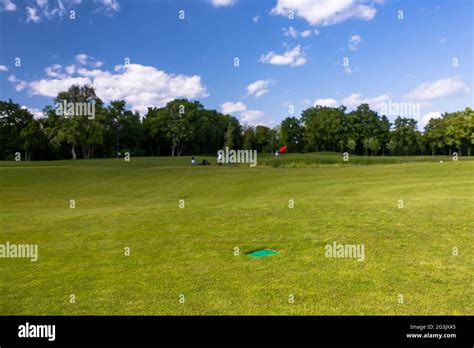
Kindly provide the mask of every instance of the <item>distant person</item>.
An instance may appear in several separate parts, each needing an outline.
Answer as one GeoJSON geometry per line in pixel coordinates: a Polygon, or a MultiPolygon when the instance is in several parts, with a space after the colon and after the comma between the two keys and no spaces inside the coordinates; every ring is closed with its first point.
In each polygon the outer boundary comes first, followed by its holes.
{"type": "Polygon", "coordinates": [[[205,159],[203,159],[203,162],[202,160],[201,165],[206,166],[206,165],[210,165],[212,164],[205,159]]]}
{"type": "Polygon", "coordinates": [[[195,166],[196,164],[195,158],[193,157],[192,156],[191,162],[192,166],[195,166]]]}
{"type": "Polygon", "coordinates": [[[219,150],[218,155],[218,159],[217,157],[218,161],[220,167],[222,164],[223,155],[222,154],[219,150]]]}

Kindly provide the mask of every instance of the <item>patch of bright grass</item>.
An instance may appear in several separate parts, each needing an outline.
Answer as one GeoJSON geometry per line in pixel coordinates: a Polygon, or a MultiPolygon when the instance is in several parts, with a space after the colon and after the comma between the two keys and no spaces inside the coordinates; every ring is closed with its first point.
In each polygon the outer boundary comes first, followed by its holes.
{"type": "MultiPolygon", "coordinates": [[[[224,166],[190,167],[190,158],[132,158],[131,162],[113,159],[107,160],[0,163],[0,242],[39,244],[39,261],[0,258],[0,314],[5,315],[115,315],[199,315],[222,314],[372,315],[409,314],[414,315],[473,314],[473,259],[474,162],[463,158],[458,161],[405,157],[407,163],[287,168],[224,166]],[[333,242],[365,245],[365,260],[325,258],[324,246],[333,242]],[[256,259],[244,254],[262,247],[279,251],[278,256],[256,259]],[[295,294],[295,304],[288,303],[288,294],[295,294]],[[70,199],[76,199],[76,209],[69,209],[70,199]],[[185,304],[178,303],[180,293],[186,296],[185,304]],[[185,209],[179,209],[179,199],[185,200],[185,209]],[[76,296],[76,304],[69,303],[71,293],[76,296]],[[130,256],[124,256],[124,247],[130,247],[130,256]],[[403,293],[404,303],[398,304],[398,295],[403,293]],[[240,256],[233,255],[235,246],[241,250],[240,256]],[[290,199],[294,200],[294,209],[287,208],[290,199]],[[453,256],[453,247],[459,248],[459,256],[453,256]],[[397,208],[401,198],[405,208],[397,208]]],[[[278,161],[302,160],[315,161],[324,154],[281,156],[278,161]]],[[[258,164],[274,160],[262,156],[258,164]]]]}

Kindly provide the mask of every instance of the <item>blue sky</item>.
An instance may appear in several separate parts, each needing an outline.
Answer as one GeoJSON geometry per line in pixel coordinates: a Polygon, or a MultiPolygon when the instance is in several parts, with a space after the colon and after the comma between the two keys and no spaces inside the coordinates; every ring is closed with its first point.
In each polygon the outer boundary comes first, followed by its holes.
{"type": "Polygon", "coordinates": [[[161,106],[171,99],[183,97],[200,100],[206,107],[228,112],[246,123],[274,126],[290,114],[292,105],[296,116],[312,105],[346,105],[350,110],[362,102],[367,102],[378,111],[384,110],[393,121],[397,113],[386,105],[420,106],[406,116],[418,119],[420,128],[431,117],[439,117],[442,112],[459,110],[473,105],[473,2],[468,0],[221,0],[34,0],[0,0],[0,100],[11,98],[39,115],[44,106],[52,103],[53,96],[73,83],[92,83],[98,94],[105,102],[125,98],[129,107],[144,113],[147,106],[161,106]],[[21,58],[21,66],[15,66],[15,58],[21,58]],[[234,58],[239,58],[239,67],[234,66],[234,58]],[[179,19],[180,11],[184,11],[184,19],[179,19]],[[127,57],[130,64],[124,64],[127,57]]]}

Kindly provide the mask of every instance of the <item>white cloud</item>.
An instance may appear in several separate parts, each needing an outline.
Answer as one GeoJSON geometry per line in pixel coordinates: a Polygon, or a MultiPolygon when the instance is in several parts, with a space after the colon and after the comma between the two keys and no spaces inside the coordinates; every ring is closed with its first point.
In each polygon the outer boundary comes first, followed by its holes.
{"type": "Polygon", "coordinates": [[[221,109],[224,114],[231,114],[240,113],[244,111],[246,111],[246,105],[241,102],[235,102],[237,103],[231,102],[226,102],[221,105],[221,109]]]}
{"type": "Polygon", "coordinates": [[[413,90],[406,95],[407,99],[428,100],[437,99],[439,98],[456,96],[464,94],[469,92],[470,90],[465,84],[462,80],[460,76],[456,76],[451,78],[441,79],[436,81],[423,83],[418,86],[413,90]]]}
{"type": "Polygon", "coordinates": [[[257,23],[259,21],[260,17],[258,14],[257,16],[253,17],[252,21],[255,23],[257,23]]]}
{"type": "Polygon", "coordinates": [[[319,98],[314,102],[313,106],[317,106],[317,105],[321,106],[332,107],[337,107],[339,106],[339,102],[338,104],[337,100],[330,98],[319,98]]]}
{"type": "Polygon", "coordinates": [[[259,80],[254,82],[250,84],[246,87],[247,93],[250,95],[254,95],[255,97],[259,97],[269,92],[269,91],[268,87],[271,82],[271,80],[267,79],[265,80],[259,80]]]}
{"type": "Polygon", "coordinates": [[[72,65],[66,66],[65,69],[67,74],[71,75],[75,73],[76,71],[76,67],[73,63],[72,65]]]}
{"type": "Polygon", "coordinates": [[[62,78],[48,79],[35,80],[27,84],[31,93],[35,95],[39,95],[51,97],[56,97],[58,93],[67,90],[71,86],[75,84],[78,85],[89,85],[93,82],[89,78],[83,77],[66,77],[62,78]]]}
{"type": "Polygon", "coordinates": [[[27,87],[27,83],[25,81],[21,81],[21,80],[15,85],[15,89],[18,93],[19,92],[23,90],[27,87]]]}
{"type": "Polygon", "coordinates": [[[344,98],[340,101],[332,98],[320,98],[316,100],[313,104],[313,106],[320,105],[320,106],[335,107],[342,105],[346,106],[349,109],[354,109],[361,104],[369,104],[370,107],[375,110],[383,108],[385,104],[390,98],[390,96],[385,94],[373,97],[363,97],[361,93],[352,93],[352,94],[344,98]]]}
{"type": "Polygon", "coordinates": [[[47,7],[48,3],[48,0],[36,0],[37,5],[40,7],[47,7]]]}
{"type": "Polygon", "coordinates": [[[374,97],[368,98],[363,98],[361,93],[352,93],[351,95],[343,99],[341,104],[349,108],[354,108],[362,104],[369,104],[372,109],[381,109],[390,98],[390,96],[385,94],[374,97]]]}
{"type": "Polygon", "coordinates": [[[418,125],[420,129],[423,129],[430,119],[441,118],[441,112],[435,111],[434,112],[430,112],[421,117],[418,121],[418,125]]]}
{"type": "Polygon", "coordinates": [[[303,18],[312,25],[321,25],[325,26],[343,22],[349,19],[354,18],[365,20],[369,20],[373,19],[376,13],[376,9],[372,6],[372,2],[361,0],[278,0],[277,4],[271,11],[272,14],[277,15],[288,16],[290,10],[292,10],[296,16],[303,18]]]}
{"type": "Polygon", "coordinates": [[[41,20],[37,13],[37,9],[31,7],[27,7],[26,9],[27,13],[27,17],[26,22],[28,23],[30,22],[39,23],[41,20]]]}
{"type": "Polygon", "coordinates": [[[358,106],[361,104],[368,104],[374,109],[379,109],[383,107],[384,103],[390,99],[390,95],[384,94],[375,97],[367,98],[362,98],[362,93],[353,93],[347,97],[342,100],[342,104],[349,108],[353,108],[358,106]]]}
{"type": "Polygon", "coordinates": [[[221,105],[222,112],[225,114],[234,115],[240,112],[240,119],[242,123],[254,126],[259,125],[263,125],[265,124],[261,121],[265,114],[258,110],[247,110],[246,105],[241,102],[226,102],[221,105]]]}
{"type": "Polygon", "coordinates": [[[87,61],[87,55],[85,54],[78,54],[77,56],[76,54],[75,60],[79,63],[83,65],[85,65],[87,61]]]}
{"type": "Polygon", "coordinates": [[[358,47],[361,41],[362,41],[360,35],[351,35],[349,38],[348,46],[350,50],[354,51],[358,50],[358,47]]]}
{"type": "Polygon", "coordinates": [[[293,38],[297,38],[298,36],[298,31],[296,30],[291,26],[287,28],[282,28],[283,34],[286,36],[288,36],[293,38]]]}
{"type": "MultiPolygon", "coordinates": [[[[81,76],[93,76],[93,72],[100,70],[95,70],[89,71],[84,68],[78,69],[78,67],[74,64],[69,65],[65,67],[59,64],[53,64],[53,65],[45,68],[45,72],[46,76],[56,78],[66,78],[72,75],[77,72],[82,72],[81,76]]],[[[88,65],[94,67],[99,67],[103,64],[95,59],[84,54],[80,54],[76,56],[76,60],[79,64],[84,65],[88,65]]]]}
{"type": "Polygon", "coordinates": [[[99,4],[98,8],[93,12],[102,12],[106,14],[107,15],[111,15],[115,12],[121,11],[120,10],[120,6],[118,1],[116,0],[95,0],[95,2],[99,4]]]}
{"type": "Polygon", "coordinates": [[[14,3],[10,0],[1,0],[1,4],[3,5],[3,10],[8,11],[15,11],[17,8],[16,4],[14,3]]]}
{"type": "Polygon", "coordinates": [[[260,62],[269,64],[278,65],[290,65],[291,67],[295,67],[300,66],[305,64],[306,60],[303,55],[304,53],[301,49],[300,45],[299,45],[288,51],[283,54],[278,54],[272,51],[264,55],[262,54],[259,60],[260,62]]]}
{"type": "Polygon", "coordinates": [[[243,112],[242,113],[240,119],[242,122],[253,126],[259,125],[263,125],[262,118],[266,115],[262,112],[257,110],[247,110],[243,112]]]}
{"type": "Polygon", "coordinates": [[[35,119],[39,119],[45,117],[43,111],[39,110],[40,109],[24,106],[23,106],[20,108],[26,109],[32,114],[35,119]]]}
{"type": "MultiPolygon", "coordinates": [[[[171,100],[178,98],[185,98],[189,99],[204,98],[208,96],[207,89],[201,84],[201,77],[196,75],[192,76],[169,74],[154,67],[135,64],[129,64],[114,73],[98,69],[89,70],[85,67],[78,69],[69,69],[75,73],[61,72],[58,77],[41,79],[28,82],[17,80],[12,74],[10,81],[23,88],[27,87],[30,94],[54,97],[60,92],[67,90],[71,85],[76,84],[82,85],[86,84],[94,87],[97,95],[105,102],[109,102],[113,100],[125,100],[131,108],[144,114],[149,106],[161,107],[171,100]]],[[[49,71],[59,73],[56,68],[49,71]]]]}
{"type": "Polygon", "coordinates": [[[61,77],[66,76],[60,72],[60,71],[62,67],[60,64],[55,64],[44,69],[47,76],[52,77],[61,77]]]}
{"type": "Polygon", "coordinates": [[[0,65],[0,71],[8,71],[8,68],[4,65],[0,65]]]}
{"type": "Polygon", "coordinates": [[[57,6],[54,6],[54,1],[52,7],[49,6],[49,2],[46,0],[36,0],[36,6],[38,7],[33,7],[33,5],[27,7],[27,22],[39,23],[44,19],[51,19],[55,17],[62,18],[72,6],[79,4],[82,0],[69,0],[57,1],[57,6]]]}
{"type": "MultiPolygon", "coordinates": [[[[29,2],[29,6],[26,7],[26,16],[27,14],[26,22],[38,23],[45,19],[50,20],[57,17],[61,19],[68,14],[70,10],[81,4],[83,0],[58,0],[54,1],[42,0],[36,0],[35,5],[33,2],[29,2]]],[[[107,15],[111,15],[120,10],[120,6],[117,0],[94,0],[94,4],[96,4],[96,8],[93,13],[102,12],[107,15]]]]}
{"type": "Polygon", "coordinates": [[[283,33],[285,36],[295,38],[295,39],[299,37],[306,38],[310,37],[313,33],[318,36],[319,32],[320,31],[308,29],[301,32],[299,32],[291,26],[287,28],[285,27],[282,28],[283,33]]]}
{"type": "Polygon", "coordinates": [[[233,6],[236,2],[237,4],[237,0],[209,0],[210,3],[215,7],[226,7],[233,6]]]}
{"type": "Polygon", "coordinates": [[[12,82],[14,84],[16,92],[17,91],[21,91],[27,87],[27,82],[22,80],[17,79],[14,75],[10,75],[8,78],[8,81],[12,82]]]}
{"type": "Polygon", "coordinates": [[[75,59],[78,63],[82,65],[86,65],[94,67],[101,67],[103,64],[104,63],[100,61],[93,57],[87,55],[83,53],[76,55],[75,59]]]}

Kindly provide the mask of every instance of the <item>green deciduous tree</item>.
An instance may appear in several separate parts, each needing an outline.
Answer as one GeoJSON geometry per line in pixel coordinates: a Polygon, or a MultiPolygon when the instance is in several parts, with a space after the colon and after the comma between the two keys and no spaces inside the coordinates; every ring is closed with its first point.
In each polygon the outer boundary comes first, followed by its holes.
{"type": "Polygon", "coordinates": [[[282,144],[287,146],[289,152],[294,152],[301,151],[304,146],[304,134],[303,127],[300,121],[295,117],[287,117],[281,122],[280,129],[280,140],[282,144]]]}

